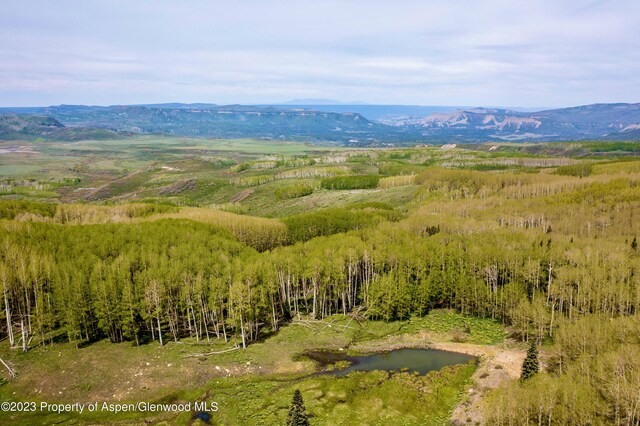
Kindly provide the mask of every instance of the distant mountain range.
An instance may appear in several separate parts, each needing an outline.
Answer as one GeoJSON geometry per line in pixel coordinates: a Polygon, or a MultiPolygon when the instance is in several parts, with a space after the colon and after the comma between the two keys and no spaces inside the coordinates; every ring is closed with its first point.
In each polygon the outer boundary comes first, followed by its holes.
{"type": "Polygon", "coordinates": [[[370,146],[394,144],[505,141],[614,140],[640,140],[640,104],[599,104],[531,112],[496,108],[481,108],[385,105],[297,105],[261,106],[169,103],[165,104],[106,106],[65,105],[46,107],[20,108],[0,108],[0,139],[36,138],[70,140],[87,137],[105,139],[133,134],[158,133],[179,136],[217,138],[262,138],[278,140],[302,140],[314,142],[330,142],[353,146],[370,146]]]}
{"type": "Polygon", "coordinates": [[[204,104],[188,105],[164,104],[158,105],[113,106],[106,107],[65,105],[39,108],[8,108],[0,109],[0,113],[12,114],[16,117],[36,116],[53,118],[69,128],[99,128],[128,133],[158,133],[177,136],[219,138],[242,138],[247,137],[280,140],[300,140],[316,142],[330,142],[365,145],[371,145],[394,141],[415,141],[418,134],[407,134],[403,126],[390,126],[369,120],[360,114],[351,112],[330,112],[293,108],[236,105],[222,106],[204,104]]]}
{"type": "Polygon", "coordinates": [[[125,133],[108,129],[98,128],[67,127],[54,118],[35,115],[26,115],[0,114],[0,140],[31,140],[35,139],[68,141],[83,140],[98,140],[115,139],[130,136],[125,133]]]}
{"type": "Polygon", "coordinates": [[[460,110],[448,113],[436,113],[420,118],[400,118],[392,120],[391,124],[405,128],[409,127],[420,131],[422,135],[437,138],[465,141],[471,140],[536,141],[578,140],[637,139],[637,131],[640,127],[640,104],[595,104],[591,105],[534,112],[520,112],[501,109],[490,109],[480,108],[460,110]]]}

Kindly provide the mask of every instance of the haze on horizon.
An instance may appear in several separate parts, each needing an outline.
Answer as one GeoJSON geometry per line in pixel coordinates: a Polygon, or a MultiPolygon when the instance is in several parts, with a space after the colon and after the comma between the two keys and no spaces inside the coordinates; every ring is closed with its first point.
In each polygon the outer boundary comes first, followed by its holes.
{"type": "Polygon", "coordinates": [[[540,106],[557,107],[595,103],[640,102],[640,2],[633,0],[587,0],[510,2],[497,0],[477,1],[348,1],[271,1],[215,2],[199,1],[89,2],[76,0],[36,1],[4,3],[0,19],[0,106],[28,106],[60,104],[92,104],[96,105],[183,102],[266,104],[306,98],[326,98],[375,104],[540,106]]]}

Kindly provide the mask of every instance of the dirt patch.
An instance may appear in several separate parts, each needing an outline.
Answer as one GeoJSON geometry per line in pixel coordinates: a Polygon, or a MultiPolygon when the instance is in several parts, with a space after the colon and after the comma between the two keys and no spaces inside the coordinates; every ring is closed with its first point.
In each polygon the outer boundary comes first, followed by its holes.
{"type": "Polygon", "coordinates": [[[111,181],[93,191],[90,192],[82,197],[86,201],[101,201],[114,195],[114,191],[118,193],[117,189],[133,183],[136,179],[148,170],[145,169],[141,170],[135,171],[123,177],[111,181]]]}
{"type": "Polygon", "coordinates": [[[511,380],[517,380],[520,376],[522,364],[527,351],[514,347],[514,342],[507,342],[498,346],[487,346],[459,343],[437,343],[432,345],[433,348],[461,352],[475,355],[480,357],[479,367],[472,377],[473,385],[468,389],[466,398],[455,408],[450,420],[453,425],[484,425],[483,404],[483,399],[490,390],[494,389],[511,380]]]}
{"type": "Polygon", "coordinates": [[[159,195],[174,195],[186,191],[193,191],[196,187],[196,181],[192,179],[187,180],[179,181],[171,185],[165,186],[159,189],[159,195]]]}
{"type": "Polygon", "coordinates": [[[83,198],[86,201],[96,201],[104,199],[109,197],[110,194],[109,189],[109,184],[107,184],[85,195],[83,198]]]}
{"type": "Polygon", "coordinates": [[[244,200],[254,193],[254,189],[249,188],[238,193],[233,196],[230,201],[232,203],[238,203],[244,200]]]}

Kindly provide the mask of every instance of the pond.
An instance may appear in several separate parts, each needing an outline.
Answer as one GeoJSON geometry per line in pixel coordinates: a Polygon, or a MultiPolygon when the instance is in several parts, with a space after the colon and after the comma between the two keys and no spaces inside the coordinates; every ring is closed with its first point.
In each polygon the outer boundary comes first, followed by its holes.
{"type": "Polygon", "coordinates": [[[423,375],[431,371],[438,370],[445,366],[463,364],[476,358],[469,355],[446,351],[431,349],[399,349],[391,351],[360,356],[352,356],[345,353],[320,351],[306,352],[305,356],[315,361],[323,368],[336,364],[350,364],[345,368],[338,368],[328,371],[323,371],[319,374],[330,374],[336,376],[344,376],[353,371],[372,371],[376,370],[391,371],[406,370],[416,372],[423,375]]]}

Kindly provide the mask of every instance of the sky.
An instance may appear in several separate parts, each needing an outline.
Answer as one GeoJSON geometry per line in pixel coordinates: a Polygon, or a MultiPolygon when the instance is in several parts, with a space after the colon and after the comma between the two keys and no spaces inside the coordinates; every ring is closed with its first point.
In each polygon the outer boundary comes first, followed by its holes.
{"type": "Polygon", "coordinates": [[[6,0],[0,6],[0,106],[38,106],[64,104],[98,105],[181,102],[264,104],[311,98],[378,104],[557,107],[606,102],[640,102],[640,1],[636,0],[397,0],[391,1],[363,0],[246,0],[226,1],[184,0],[6,0]]]}

